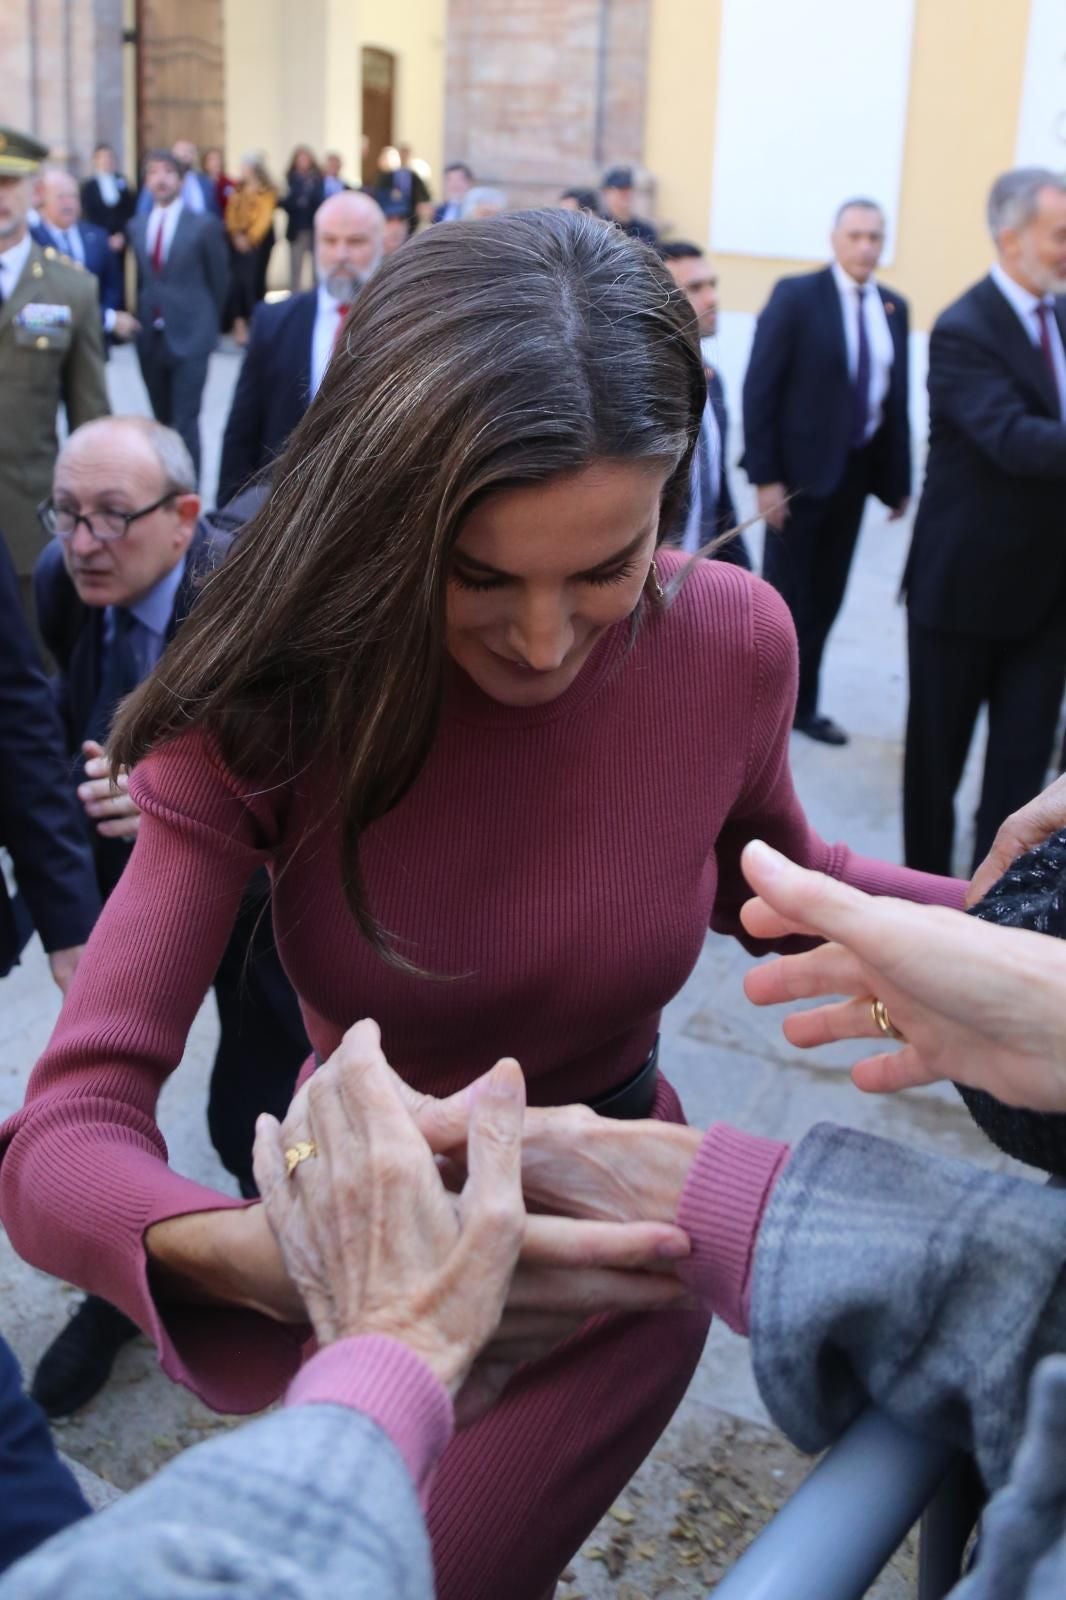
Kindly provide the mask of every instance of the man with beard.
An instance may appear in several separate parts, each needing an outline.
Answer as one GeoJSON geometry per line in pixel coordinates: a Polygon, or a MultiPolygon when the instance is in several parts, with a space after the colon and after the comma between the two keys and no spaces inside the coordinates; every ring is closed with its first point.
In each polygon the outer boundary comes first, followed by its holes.
{"type": "Polygon", "coordinates": [[[315,214],[315,258],[317,287],[276,304],[260,304],[252,320],[249,342],[224,435],[217,502],[224,506],[251,480],[265,471],[280,452],[317,391],[352,302],[381,260],[384,225],[383,211],[373,198],[359,192],[343,192],[326,199],[315,214]]]}

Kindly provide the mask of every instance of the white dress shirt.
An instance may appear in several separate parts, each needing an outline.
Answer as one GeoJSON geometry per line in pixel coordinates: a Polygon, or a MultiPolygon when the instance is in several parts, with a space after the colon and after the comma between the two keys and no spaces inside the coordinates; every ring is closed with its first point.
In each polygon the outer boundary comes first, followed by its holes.
{"type": "Polygon", "coordinates": [[[154,205],[149,215],[146,236],[147,254],[150,262],[155,254],[157,237],[160,227],[163,231],[162,257],[164,265],[169,256],[175,232],[183,209],[183,202],[179,197],[166,207],[154,205]]]}
{"type": "MultiPolygon", "coordinates": [[[[869,408],[864,442],[868,442],[880,427],[894,360],[894,347],[883,300],[872,278],[866,282],[863,305],[870,356],[869,408]]],[[[847,349],[849,373],[853,380],[857,371],[859,334],[858,325],[860,285],[838,263],[834,261],[831,268],[840,298],[847,349]]]]}
{"type": "Polygon", "coordinates": [[[1052,314],[1048,321],[1049,335],[1059,399],[1060,416],[1066,419],[1066,357],[1061,334],[1055,314],[1055,299],[1053,295],[1038,297],[1016,282],[997,261],[992,267],[990,275],[997,287],[1014,310],[1031,342],[1037,349],[1041,348],[1040,321],[1036,308],[1043,302],[1051,308],[1052,314]]]}
{"type": "Polygon", "coordinates": [[[704,410],[699,434],[690,469],[690,500],[681,547],[686,554],[696,554],[704,543],[703,527],[705,514],[711,518],[719,496],[722,466],[721,436],[713,406],[708,398],[704,410]],[[712,507],[704,507],[704,490],[706,486],[713,497],[712,507]]]}
{"type": "Polygon", "coordinates": [[[310,391],[312,399],[316,395],[334,348],[339,329],[343,324],[343,316],[338,308],[341,303],[335,300],[324,285],[319,285],[317,292],[318,299],[312,338],[310,391]]]}
{"type": "Polygon", "coordinates": [[[95,173],[95,179],[103,204],[109,207],[114,207],[119,203],[120,191],[114,174],[104,171],[95,173]]]}
{"type": "Polygon", "coordinates": [[[5,302],[13,293],[26,266],[32,247],[32,240],[28,231],[21,242],[0,253],[0,295],[5,302]]]}

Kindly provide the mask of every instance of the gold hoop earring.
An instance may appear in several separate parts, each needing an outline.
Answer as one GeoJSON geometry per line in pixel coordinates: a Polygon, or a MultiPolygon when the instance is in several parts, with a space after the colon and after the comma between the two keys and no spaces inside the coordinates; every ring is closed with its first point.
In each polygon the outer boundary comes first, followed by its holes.
{"type": "Polygon", "coordinates": [[[650,563],[649,573],[652,583],[652,591],[655,599],[659,602],[665,601],[665,591],[661,583],[654,557],[650,563]]]}

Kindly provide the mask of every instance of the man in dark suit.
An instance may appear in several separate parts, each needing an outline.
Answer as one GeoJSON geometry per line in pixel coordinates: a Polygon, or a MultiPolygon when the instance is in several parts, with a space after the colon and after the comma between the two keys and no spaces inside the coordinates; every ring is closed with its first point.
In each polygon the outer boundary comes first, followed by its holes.
{"type": "Polygon", "coordinates": [[[224,435],[217,500],[223,506],[247,483],[269,467],[304,414],[317,389],[352,302],[381,259],[384,217],[375,199],[359,192],[348,190],[321,203],[314,220],[317,287],[276,304],[261,303],[253,316],[249,341],[224,435]]]}
{"type": "Polygon", "coordinates": [[[145,185],[154,202],[149,212],[131,223],[130,236],[140,273],[138,357],[155,418],[181,434],[199,475],[200,457],[199,413],[209,358],[218,341],[220,321],[228,289],[229,273],[227,248],[222,227],[215,216],[192,213],[181,199],[182,175],[180,164],[170,152],[160,151],[148,156],[145,185]]]}
{"type": "Polygon", "coordinates": [[[442,202],[434,207],[431,219],[433,224],[451,220],[459,220],[463,213],[463,202],[474,184],[474,174],[470,166],[463,162],[452,162],[445,167],[442,182],[444,198],[442,202]]]}
{"type": "Polygon", "coordinates": [[[82,214],[87,222],[104,230],[116,261],[122,295],[119,306],[125,308],[125,260],[127,244],[126,229],[134,214],[136,206],[135,189],[118,170],[113,146],[102,142],[93,150],[92,173],[82,184],[81,193],[82,214]]]}
{"type": "Polygon", "coordinates": [[[635,214],[635,180],[632,168],[625,166],[614,166],[604,174],[601,190],[601,196],[605,216],[629,236],[654,246],[658,240],[658,232],[653,223],[635,214]]]}
{"type": "MultiPolygon", "coordinates": [[[[729,484],[728,419],[723,383],[717,368],[705,363],[708,397],[691,471],[689,492],[675,528],[666,539],[692,554],[725,537],[726,543],[707,552],[712,556],[751,569],[751,561],[742,534],[734,533],[738,520],[729,484]]],[[[685,293],[696,316],[701,342],[716,337],[719,302],[717,273],[699,246],[686,241],[673,241],[658,248],[677,287],[685,293]]]]}
{"type": "MultiPolygon", "coordinates": [[[[199,581],[222,559],[230,537],[201,521],[192,460],[177,433],[141,416],[107,419],[71,434],[57,461],[52,495],[41,516],[54,538],[37,563],[35,589],[42,634],[60,669],[54,683],[69,755],[84,767],[77,791],[91,839],[100,891],[105,898],[118,882],[139,829],[140,817],[123,772],[112,786],[104,753],[116,704],[149,674],[192,607],[199,581]]],[[[218,1154],[248,1195],[255,1193],[250,1154],[256,1115],[264,1109],[283,1116],[300,1066],[309,1052],[299,1008],[274,947],[267,883],[253,878],[214,981],[221,1030],[208,1108],[209,1129],[218,1154]]],[[[137,1330],[121,1313],[91,1295],[40,1361],[32,1393],[49,1415],[65,1415],[85,1402],[105,1381],[118,1347],[137,1330]]]]}
{"type": "Polygon", "coordinates": [[[1001,822],[1044,785],[1066,676],[1066,294],[1066,180],[1044,169],[1020,169],[998,178],[990,193],[987,216],[998,258],[989,274],[940,315],[931,334],[929,356],[930,438],[926,475],[904,578],[907,605],[910,690],[904,780],[904,834],[907,865],[945,874],[953,869],[954,801],[980,706],[988,706],[988,740],[973,859],[983,859],[1001,822]]]}
{"type": "MultiPolygon", "coordinates": [[[[192,141],[180,139],[174,142],[168,154],[177,163],[181,178],[179,197],[187,210],[193,214],[222,217],[216,185],[209,175],[199,170],[199,151],[192,141]]],[[[136,201],[135,216],[147,216],[154,203],[154,195],[148,184],[146,172],[144,185],[136,201]]]]}
{"type": "Polygon", "coordinates": [[[742,464],[757,489],[758,510],[766,525],[763,575],[778,589],[792,610],[799,642],[799,688],[794,727],[823,743],[843,745],[849,737],[832,719],[819,713],[819,680],[826,640],[842,604],[866,500],[871,493],[889,507],[891,520],[906,514],[911,483],[911,448],[908,409],[908,310],[904,299],[872,281],[884,245],[884,216],[877,203],[859,198],[840,206],[831,237],[835,261],[820,271],[778,280],[758,321],[743,393],[745,448],[742,464]]]}
{"type": "Polygon", "coordinates": [[[5,543],[0,537],[0,842],[10,854],[19,894],[13,899],[0,872],[0,978],[12,971],[33,928],[40,934],[56,984],[65,993],[99,910],[100,899],[79,808],[70,785],[64,738],[51,694],[24,617],[18,579],[5,543]]]}
{"type": "Polygon", "coordinates": [[[62,169],[45,169],[40,179],[39,222],[30,232],[42,247],[53,246],[97,278],[103,330],[111,338],[121,342],[130,339],[141,330],[135,318],[122,309],[123,290],[119,260],[111,247],[107,233],[101,228],[81,220],[81,198],[76,180],[62,169]]]}

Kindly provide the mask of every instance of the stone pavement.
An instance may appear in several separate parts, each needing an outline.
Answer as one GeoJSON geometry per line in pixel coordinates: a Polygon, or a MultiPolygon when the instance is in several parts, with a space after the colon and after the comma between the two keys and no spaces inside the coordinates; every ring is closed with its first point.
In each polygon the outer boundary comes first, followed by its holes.
{"type": "MultiPolygon", "coordinates": [[[[678,1417],[615,1511],[589,1541],[560,1600],[701,1596],[728,1555],[745,1540],[803,1471],[771,1432],[752,1380],[744,1342],[715,1325],[700,1369],[678,1417]]],[[[663,1063],[696,1125],[721,1120],[794,1142],[817,1120],[835,1120],[996,1167],[1006,1164],[977,1133],[951,1090],[936,1088],[885,1100],[861,1096],[846,1073],[857,1052],[845,1044],[804,1057],[785,1044],[778,1015],[753,1010],[741,995],[741,977],[751,960],[738,945],[710,936],[694,973],[663,1019],[663,1063]]],[[[829,648],[825,708],[854,733],[850,746],[833,750],[793,736],[796,784],[812,822],[822,833],[872,855],[899,860],[900,737],[905,691],[902,615],[894,599],[909,530],[874,508],[864,528],[847,605],[829,648]]],[[[68,1454],[118,1488],[129,1488],[173,1454],[221,1425],[194,1397],[162,1377],[148,1343],[140,1339],[121,1354],[111,1386],[76,1418],[56,1427],[57,1440],[68,1454]]],[[[176,1168],[231,1190],[209,1146],[204,1122],[205,1090],[217,1027],[210,998],[195,1021],[182,1066],[164,1089],[159,1116],[176,1168]]],[[[46,1041],[59,1007],[43,956],[36,945],[3,987],[0,1039],[0,1115],[18,1107],[29,1068],[46,1041]]],[[[27,1373],[70,1309],[71,1291],[20,1262],[0,1235],[0,1326],[27,1373]]],[[[212,359],[204,418],[205,482],[215,481],[219,441],[239,358],[223,351],[212,359]]],[[[132,353],[120,350],[109,366],[115,410],[147,409],[132,353]]],[[[907,1593],[899,1573],[889,1573],[875,1592],[889,1600],[907,1593]]],[[[971,764],[963,814],[972,810],[975,782],[971,764]]]]}

